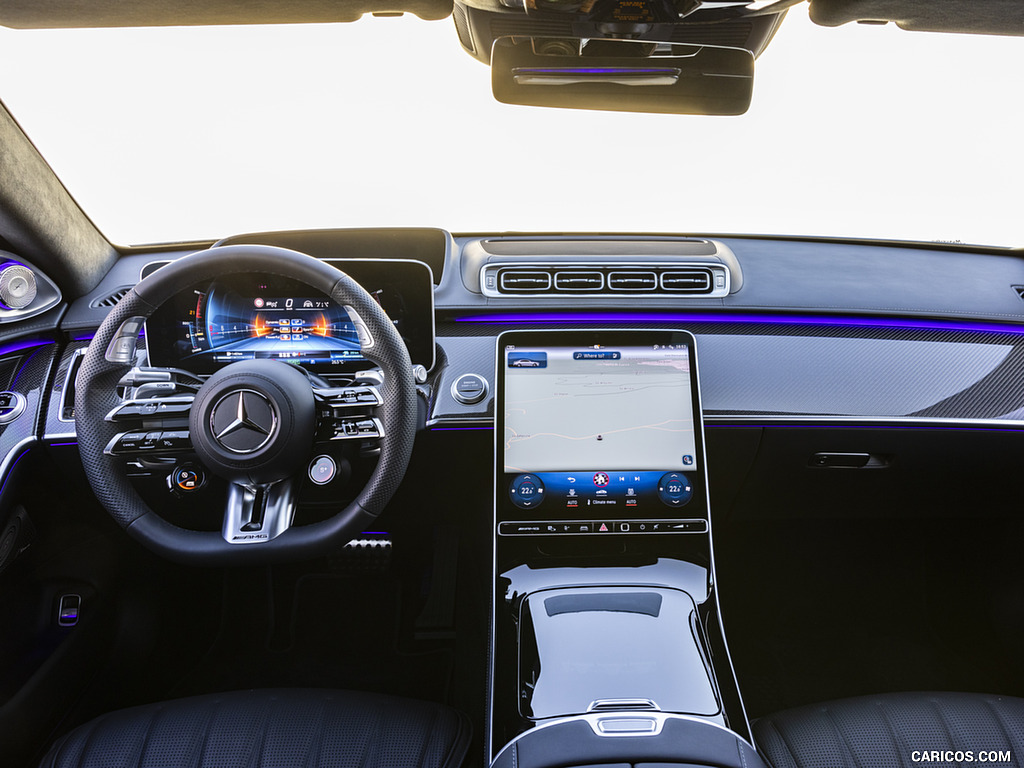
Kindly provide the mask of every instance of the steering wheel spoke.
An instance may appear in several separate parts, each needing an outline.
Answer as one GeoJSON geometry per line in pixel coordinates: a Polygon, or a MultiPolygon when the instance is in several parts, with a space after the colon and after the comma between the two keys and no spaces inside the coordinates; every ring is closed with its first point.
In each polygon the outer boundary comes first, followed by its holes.
{"type": "Polygon", "coordinates": [[[223,538],[230,544],[251,544],[265,542],[275,538],[290,528],[294,519],[295,505],[294,484],[291,477],[278,482],[254,485],[231,483],[229,487],[222,531],[223,538]]]}

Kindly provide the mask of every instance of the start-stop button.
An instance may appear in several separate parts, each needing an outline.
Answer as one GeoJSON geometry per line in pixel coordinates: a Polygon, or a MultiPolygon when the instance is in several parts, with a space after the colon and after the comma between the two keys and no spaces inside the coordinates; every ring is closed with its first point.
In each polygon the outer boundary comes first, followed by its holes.
{"type": "Polygon", "coordinates": [[[480,402],[488,395],[488,383],[483,377],[477,374],[470,373],[462,375],[456,379],[451,388],[451,394],[456,401],[465,405],[472,405],[480,402]]]}
{"type": "Polygon", "coordinates": [[[314,458],[309,467],[308,476],[313,483],[319,485],[324,485],[330,482],[335,476],[337,472],[337,465],[330,456],[324,455],[314,458]]]}

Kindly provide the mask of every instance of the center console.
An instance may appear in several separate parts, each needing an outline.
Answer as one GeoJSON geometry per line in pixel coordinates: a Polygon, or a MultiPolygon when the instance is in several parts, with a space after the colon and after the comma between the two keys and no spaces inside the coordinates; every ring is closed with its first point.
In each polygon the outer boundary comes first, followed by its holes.
{"type": "Polygon", "coordinates": [[[497,339],[495,553],[488,757],[494,765],[517,765],[521,768],[639,762],[750,766],[758,763],[722,632],[715,592],[707,481],[694,338],[683,331],[560,330],[507,332],[497,339]],[[561,752],[566,739],[575,745],[570,755],[561,752]]]}

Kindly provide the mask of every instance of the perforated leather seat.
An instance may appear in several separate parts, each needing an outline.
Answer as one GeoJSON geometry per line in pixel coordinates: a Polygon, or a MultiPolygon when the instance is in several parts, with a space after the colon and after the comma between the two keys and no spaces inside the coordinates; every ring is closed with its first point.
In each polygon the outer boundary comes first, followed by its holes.
{"type": "Polygon", "coordinates": [[[458,768],[469,745],[470,723],[464,714],[440,705],[373,694],[320,690],[268,690],[226,693],[163,702],[109,713],[81,726],[58,740],[41,763],[44,768],[265,768],[386,768],[458,768]]]}
{"type": "Polygon", "coordinates": [[[758,749],[775,768],[863,768],[867,766],[954,765],[958,763],[1020,765],[1024,757],[1024,699],[969,693],[896,693],[839,700],[787,710],[755,721],[753,730],[758,749]],[[1012,762],[982,759],[981,752],[1011,753],[1012,762]],[[957,754],[970,752],[974,759],[960,758],[957,754]]]}

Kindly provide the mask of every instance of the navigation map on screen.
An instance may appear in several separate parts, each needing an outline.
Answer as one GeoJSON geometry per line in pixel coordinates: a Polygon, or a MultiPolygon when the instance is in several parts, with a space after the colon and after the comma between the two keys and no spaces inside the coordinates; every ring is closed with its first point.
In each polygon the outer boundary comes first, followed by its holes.
{"type": "Polygon", "coordinates": [[[599,345],[585,347],[505,348],[504,466],[507,473],[589,470],[596,468],[629,468],[633,470],[693,470],[697,456],[687,348],[683,344],[640,347],[607,347],[599,345]]]}

